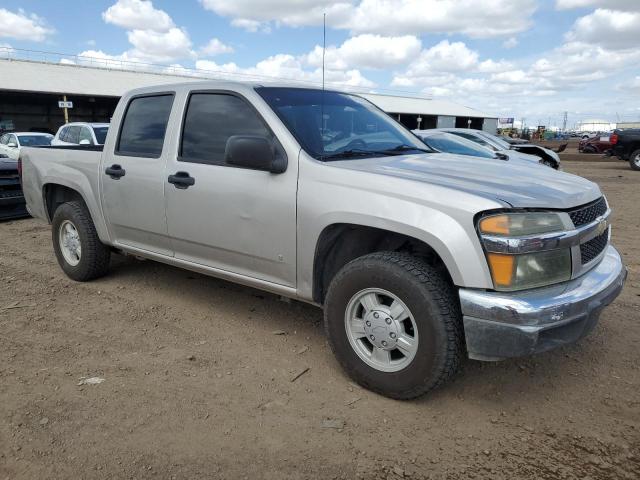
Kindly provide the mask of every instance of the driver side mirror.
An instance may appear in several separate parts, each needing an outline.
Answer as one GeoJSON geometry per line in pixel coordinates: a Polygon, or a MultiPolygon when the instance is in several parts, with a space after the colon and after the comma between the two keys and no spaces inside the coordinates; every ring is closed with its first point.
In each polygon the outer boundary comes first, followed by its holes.
{"type": "Polygon", "coordinates": [[[501,160],[509,160],[509,156],[503,153],[497,152],[496,153],[496,158],[500,159],[501,160]]]}
{"type": "Polygon", "coordinates": [[[18,144],[13,140],[11,141],[7,144],[8,147],[13,148],[17,148],[18,146],[18,144]]]}
{"type": "Polygon", "coordinates": [[[91,145],[91,144],[90,140],[86,139],[82,139],[81,141],[80,139],[79,145],[91,145]]]}
{"type": "Polygon", "coordinates": [[[239,167],[266,171],[276,174],[283,173],[287,167],[287,162],[286,158],[276,154],[275,148],[270,140],[262,136],[240,135],[236,135],[228,138],[225,150],[225,163],[239,167]]]}

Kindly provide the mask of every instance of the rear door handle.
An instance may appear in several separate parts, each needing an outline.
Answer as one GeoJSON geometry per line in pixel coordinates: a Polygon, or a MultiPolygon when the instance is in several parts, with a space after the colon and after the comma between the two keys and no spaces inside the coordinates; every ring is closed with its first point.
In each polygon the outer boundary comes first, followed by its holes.
{"type": "Polygon", "coordinates": [[[195,184],[195,179],[190,176],[188,172],[180,171],[175,174],[168,176],[168,182],[172,184],[179,189],[185,189],[195,184]]]}
{"type": "Polygon", "coordinates": [[[111,177],[112,179],[117,180],[121,177],[125,176],[126,172],[120,165],[116,164],[112,165],[112,166],[105,169],[105,173],[111,177]]]}

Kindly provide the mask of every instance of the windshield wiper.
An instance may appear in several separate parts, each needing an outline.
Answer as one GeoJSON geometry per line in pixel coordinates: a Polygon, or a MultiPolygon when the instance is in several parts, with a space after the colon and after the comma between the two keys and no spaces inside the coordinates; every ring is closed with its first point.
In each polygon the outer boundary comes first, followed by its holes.
{"type": "Polygon", "coordinates": [[[375,156],[384,155],[387,153],[380,151],[370,150],[352,149],[338,152],[319,156],[321,160],[333,160],[349,158],[355,157],[370,156],[375,156]]]}
{"type": "Polygon", "coordinates": [[[381,151],[385,153],[392,152],[399,152],[414,151],[418,151],[426,153],[433,153],[433,151],[428,149],[413,146],[404,144],[402,144],[387,150],[385,150],[381,151]]]}
{"type": "Polygon", "coordinates": [[[417,151],[427,153],[433,153],[432,150],[402,144],[389,149],[379,150],[351,149],[326,155],[321,155],[321,160],[330,160],[350,158],[354,157],[373,156],[380,156],[399,155],[405,152],[412,151],[417,151]]]}

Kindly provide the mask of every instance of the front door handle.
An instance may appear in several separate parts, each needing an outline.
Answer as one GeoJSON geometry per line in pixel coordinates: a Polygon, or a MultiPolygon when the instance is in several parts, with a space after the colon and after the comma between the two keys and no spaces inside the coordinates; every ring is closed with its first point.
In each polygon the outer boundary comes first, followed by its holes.
{"type": "Polygon", "coordinates": [[[172,184],[179,189],[185,189],[195,184],[195,179],[190,176],[188,172],[180,171],[175,174],[168,176],[168,182],[172,184]]]}
{"type": "Polygon", "coordinates": [[[105,173],[111,177],[112,179],[117,180],[122,177],[125,176],[126,172],[120,165],[116,164],[112,165],[112,166],[105,169],[105,173]]]}

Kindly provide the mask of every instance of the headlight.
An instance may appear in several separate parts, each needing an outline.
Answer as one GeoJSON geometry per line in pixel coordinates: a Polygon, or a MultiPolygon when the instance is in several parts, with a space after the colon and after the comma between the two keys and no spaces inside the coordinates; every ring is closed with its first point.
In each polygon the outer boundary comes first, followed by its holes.
{"type": "Polygon", "coordinates": [[[510,213],[488,216],[481,219],[478,225],[479,232],[487,251],[486,255],[495,289],[504,291],[528,289],[557,283],[571,279],[571,248],[566,248],[536,252],[532,251],[517,254],[506,252],[497,252],[494,244],[516,244],[524,239],[528,241],[533,240],[534,246],[538,236],[542,237],[546,234],[566,230],[562,220],[558,214],[550,212],[527,212],[523,213],[510,213]]]}

